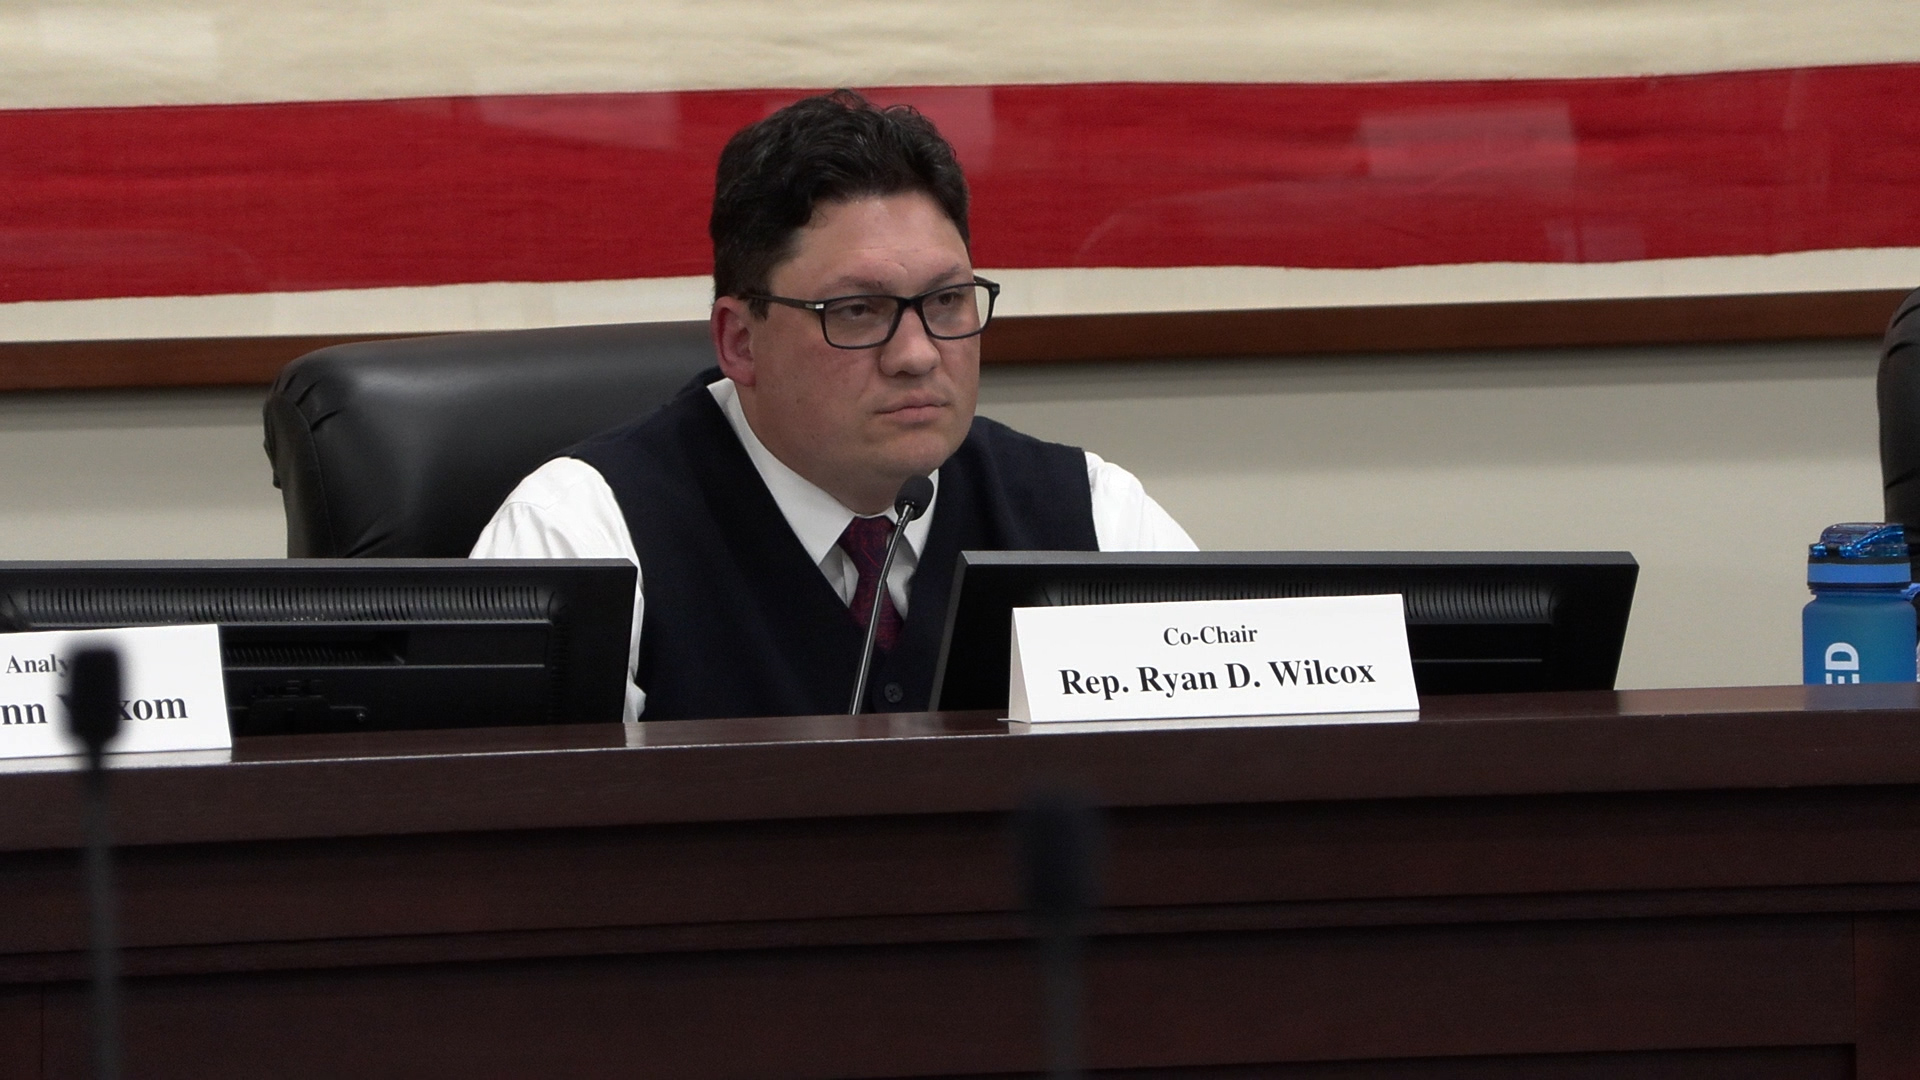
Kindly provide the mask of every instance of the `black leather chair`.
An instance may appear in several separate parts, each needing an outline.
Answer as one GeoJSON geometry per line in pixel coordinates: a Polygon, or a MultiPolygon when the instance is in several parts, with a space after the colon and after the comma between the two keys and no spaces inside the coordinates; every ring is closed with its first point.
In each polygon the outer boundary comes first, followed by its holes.
{"type": "Polygon", "coordinates": [[[1920,289],[1906,297],[1886,331],[1877,382],[1880,446],[1886,521],[1904,523],[1910,537],[1920,534],[1920,289]]]}
{"type": "Polygon", "coordinates": [[[519,480],[557,452],[590,434],[652,412],[714,361],[706,322],[593,326],[460,334],[333,346],[297,358],[280,373],[264,406],[265,446],[285,506],[290,557],[463,557],[491,516],[519,480]]]}

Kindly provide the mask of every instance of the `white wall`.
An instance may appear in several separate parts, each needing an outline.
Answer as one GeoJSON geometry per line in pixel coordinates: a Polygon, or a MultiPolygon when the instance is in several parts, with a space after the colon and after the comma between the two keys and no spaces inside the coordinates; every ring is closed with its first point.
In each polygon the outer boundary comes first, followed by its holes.
{"type": "Polygon", "coordinates": [[[1380,357],[1333,361],[1195,363],[994,371],[981,410],[1031,432],[1083,445],[1134,470],[1203,547],[1327,549],[1627,549],[1643,566],[1620,679],[1622,687],[1798,682],[1798,609],[1805,601],[1804,552],[1826,523],[1881,517],[1873,384],[1877,350],[1870,342],[1763,347],[1539,352],[1458,358],[1380,357]]]}
{"type": "Polygon", "coordinates": [[[274,557],[285,554],[285,534],[278,493],[262,448],[260,413],[264,390],[0,394],[0,558],[274,557]]]}
{"type": "MultiPolygon", "coordinates": [[[[1518,354],[990,368],[981,411],[1035,434],[1083,445],[1132,469],[1205,548],[1626,548],[1644,567],[1620,679],[1622,687],[1797,682],[1798,609],[1804,602],[1804,547],[1826,523],[1880,517],[1871,342],[1750,347],[1531,352],[1518,354]]],[[[259,391],[0,395],[0,558],[277,556],[285,550],[280,506],[260,444],[259,391]]]]}

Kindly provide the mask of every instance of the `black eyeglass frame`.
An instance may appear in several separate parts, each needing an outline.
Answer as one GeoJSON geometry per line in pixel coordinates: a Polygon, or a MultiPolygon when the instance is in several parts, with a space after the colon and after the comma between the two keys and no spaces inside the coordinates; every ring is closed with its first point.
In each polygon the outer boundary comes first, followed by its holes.
{"type": "Polygon", "coordinates": [[[819,319],[823,338],[831,347],[848,350],[856,350],[883,347],[896,335],[907,311],[911,308],[919,318],[929,338],[942,341],[960,340],[981,335],[991,320],[1001,286],[991,280],[975,277],[966,282],[949,283],[911,297],[883,294],[852,294],[815,301],[758,293],[741,293],[740,300],[762,301],[814,312],[819,319]],[[895,316],[888,332],[879,341],[863,345],[842,345],[832,340],[826,329],[826,309],[833,304],[856,299],[884,299],[896,302],[895,316]],[[986,312],[977,329],[960,335],[944,335],[933,331],[925,315],[923,305],[926,299],[962,285],[985,287],[989,297],[986,312]]]}

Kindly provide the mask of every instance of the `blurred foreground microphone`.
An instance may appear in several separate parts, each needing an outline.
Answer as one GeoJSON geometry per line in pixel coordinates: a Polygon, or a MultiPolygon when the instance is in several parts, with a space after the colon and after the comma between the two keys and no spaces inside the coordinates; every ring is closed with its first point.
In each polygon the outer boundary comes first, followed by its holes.
{"type": "Polygon", "coordinates": [[[1038,938],[1043,982],[1049,1075],[1057,1080],[1077,1080],[1081,1075],[1082,978],[1081,956],[1086,927],[1097,904],[1098,853],[1101,829],[1097,812],[1084,800],[1058,791],[1031,795],[1018,813],[1017,822],[1024,895],[1038,938]]]}
{"type": "Polygon", "coordinates": [[[87,649],[72,656],[67,701],[70,733],[84,746],[86,757],[84,806],[86,846],[84,854],[89,893],[92,994],[91,1006],[94,1073],[97,1080],[118,1080],[120,1069],[118,1033],[118,977],[104,752],[119,731],[121,715],[121,667],[119,654],[111,649],[87,649]]]}
{"type": "Polygon", "coordinates": [[[878,633],[880,613],[884,604],[889,603],[888,579],[898,548],[908,524],[924,514],[934,495],[934,486],[927,476],[915,476],[906,481],[899,490],[894,504],[897,520],[888,542],[880,569],[849,709],[850,716],[862,713],[878,633]]]}

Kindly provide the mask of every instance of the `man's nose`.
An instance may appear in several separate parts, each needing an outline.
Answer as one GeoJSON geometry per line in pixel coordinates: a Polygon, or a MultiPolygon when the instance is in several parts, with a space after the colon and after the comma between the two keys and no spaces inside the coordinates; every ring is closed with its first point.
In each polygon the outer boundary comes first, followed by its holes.
{"type": "Polygon", "coordinates": [[[938,343],[928,335],[924,322],[916,310],[908,309],[903,315],[899,328],[891,340],[882,347],[879,360],[883,373],[890,375],[924,375],[935,369],[941,361],[938,343]]]}

